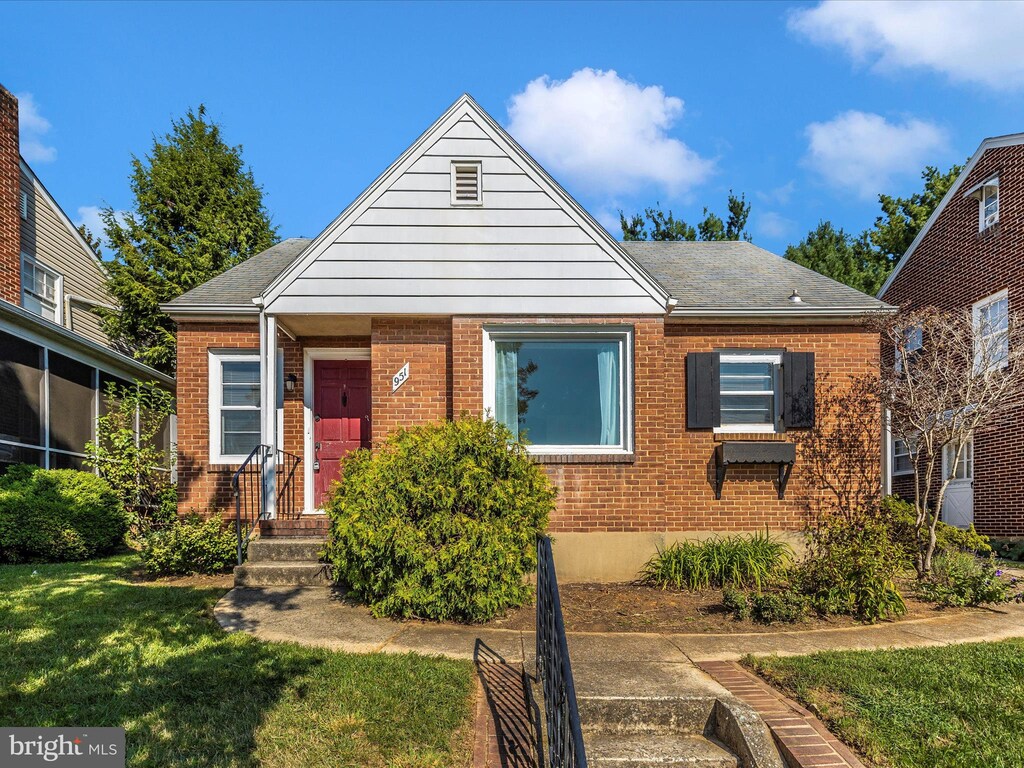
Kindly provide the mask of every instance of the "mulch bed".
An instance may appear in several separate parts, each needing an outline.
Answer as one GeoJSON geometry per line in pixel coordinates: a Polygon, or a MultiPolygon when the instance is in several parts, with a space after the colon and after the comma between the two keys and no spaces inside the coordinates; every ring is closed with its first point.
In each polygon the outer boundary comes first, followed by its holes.
{"type": "MultiPolygon", "coordinates": [[[[803,621],[793,624],[764,625],[748,621],[737,621],[721,604],[722,592],[719,588],[696,592],[682,592],[638,585],[637,584],[569,584],[560,586],[561,601],[567,632],[652,632],[675,633],[771,633],[858,626],[862,623],[848,617],[818,617],[813,614],[803,621]]],[[[908,612],[894,621],[934,617],[938,615],[978,609],[938,609],[932,604],[915,599],[908,588],[903,590],[908,612]]],[[[504,629],[532,630],[535,622],[535,606],[530,604],[486,625],[504,629]]]]}

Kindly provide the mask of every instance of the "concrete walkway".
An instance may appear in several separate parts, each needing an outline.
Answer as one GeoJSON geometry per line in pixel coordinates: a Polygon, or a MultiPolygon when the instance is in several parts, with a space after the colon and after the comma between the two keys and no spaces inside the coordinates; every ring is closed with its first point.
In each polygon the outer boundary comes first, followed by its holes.
{"type": "MultiPolygon", "coordinates": [[[[533,662],[534,642],[533,632],[471,626],[435,625],[416,622],[400,622],[373,618],[365,607],[350,602],[342,593],[330,588],[275,587],[271,588],[234,588],[217,603],[214,615],[227,631],[244,631],[266,640],[291,642],[353,652],[423,653],[473,660],[483,645],[508,663],[533,662]]],[[[666,664],[740,659],[745,654],[801,655],[826,650],[920,647],[1024,637],[1024,606],[1012,604],[992,609],[954,613],[941,613],[929,618],[838,629],[729,634],[610,633],[570,633],[569,642],[572,658],[609,661],[666,664]]]]}

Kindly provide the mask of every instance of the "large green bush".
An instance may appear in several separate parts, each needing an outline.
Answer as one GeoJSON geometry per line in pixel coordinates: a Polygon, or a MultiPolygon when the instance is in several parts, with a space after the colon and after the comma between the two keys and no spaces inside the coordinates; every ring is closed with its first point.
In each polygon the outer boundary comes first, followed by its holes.
{"type": "Polygon", "coordinates": [[[1011,599],[1011,584],[1002,578],[1002,572],[998,570],[991,558],[981,558],[969,552],[945,552],[935,556],[931,573],[917,585],[922,599],[944,606],[974,606],[1006,602],[1011,599]]]}
{"type": "Polygon", "coordinates": [[[189,515],[161,529],[153,529],[146,533],[141,541],[140,554],[146,571],[153,576],[186,575],[195,573],[210,574],[222,572],[231,569],[237,562],[237,540],[235,532],[229,527],[225,527],[219,518],[215,517],[205,521],[197,515],[189,515]]]}
{"type": "Polygon", "coordinates": [[[68,469],[46,470],[27,465],[10,467],[0,479],[0,560],[8,562],[82,560],[110,550],[122,543],[128,527],[128,519],[116,495],[105,480],[91,473],[68,469]]]}
{"type": "Polygon", "coordinates": [[[325,507],[332,522],[326,552],[340,582],[368,603],[376,615],[464,621],[485,621],[528,600],[532,592],[524,577],[536,567],[535,538],[545,528],[556,494],[546,475],[504,426],[490,419],[464,418],[395,432],[375,454],[363,449],[350,454],[343,462],[342,475],[325,507]]]}
{"type": "Polygon", "coordinates": [[[907,566],[907,553],[899,543],[893,541],[889,527],[880,516],[867,514],[851,519],[840,513],[819,518],[810,533],[808,558],[792,573],[794,585],[810,598],[812,606],[821,613],[852,615],[870,622],[907,612],[905,603],[896,585],[896,577],[907,566]]]}
{"type": "Polygon", "coordinates": [[[765,532],[752,535],[737,535],[711,538],[701,542],[682,541],[674,544],[659,552],[645,564],[640,574],[640,581],[647,585],[693,590],[729,586],[762,588],[778,580],[792,560],[792,551],[788,545],[765,532]]]}

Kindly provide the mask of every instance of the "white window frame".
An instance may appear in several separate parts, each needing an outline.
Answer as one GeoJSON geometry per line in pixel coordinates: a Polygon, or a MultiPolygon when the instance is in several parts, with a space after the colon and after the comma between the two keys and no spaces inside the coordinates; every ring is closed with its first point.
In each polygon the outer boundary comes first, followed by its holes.
{"type": "Polygon", "coordinates": [[[994,225],[999,222],[999,179],[998,176],[986,180],[978,189],[979,217],[979,233],[994,225]],[[993,213],[986,217],[986,201],[987,191],[994,188],[995,210],[993,213]]]}
{"type": "MultiPolygon", "coordinates": [[[[223,371],[222,364],[227,361],[236,362],[251,362],[260,363],[260,355],[258,350],[242,349],[218,349],[209,351],[208,356],[209,405],[208,417],[210,460],[210,465],[240,465],[248,455],[223,454],[222,450],[221,413],[225,408],[223,404],[223,371]]],[[[262,415],[261,404],[254,407],[228,406],[226,410],[255,410],[262,415]]],[[[260,390],[260,399],[262,404],[263,392],[260,390]]]]}
{"type": "Polygon", "coordinates": [[[451,163],[450,177],[451,191],[451,205],[458,207],[479,207],[483,205],[483,182],[482,161],[478,160],[453,160],[451,163]],[[472,200],[463,200],[457,199],[456,190],[456,181],[459,168],[473,168],[476,174],[477,183],[476,198],[472,200]]]}
{"type": "Polygon", "coordinates": [[[25,302],[25,294],[30,294],[41,302],[45,301],[32,291],[28,290],[25,278],[26,266],[31,266],[33,270],[53,278],[55,286],[55,309],[53,322],[59,325],[63,325],[64,318],[63,307],[64,300],[63,281],[63,274],[41,263],[26,253],[21,252],[21,306],[27,309],[25,302]]]}
{"type": "Polygon", "coordinates": [[[504,325],[500,326],[485,326],[483,330],[483,368],[482,372],[484,417],[490,417],[495,413],[495,368],[496,342],[521,341],[585,341],[589,340],[614,341],[619,342],[620,364],[620,442],[617,446],[587,445],[526,445],[527,452],[537,455],[629,455],[633,453],[634,422],[633,409],[633,328],[620,326],[546,326],[504,325]]]}
{"type": "MultiPolygon", "coordinates": [[[[732,424],[715,427],[712,432],[718,434],[743,433],[760,433],[773,434],[783,432],[781,416],[782,382],[781,373],[782,351],[741,351],[731,350],[719,352],[719,376],[722,363],[771,363],[773,367],[773,399],[774,411],[772,424],[732,424]]],[[[719,398],[725,395],[766,394],[763,392],[723,392],[719,383],[719,398]]]]}
{"type": "Polygon", "coordinates": [[[914,474],[914,462],[913,453],[908,442],[900,438],[893,436],[892,441],[892,456],[891,454],[892,468],[891,473],[893,477],[907,476],[914,474]],[[909,457],[911,465],[909,469],[905,469],[901,470],[897,469],[897,457],[905,456],[909,457]],[[898,450],[901,445],[904,450],[898,450]]]}
{"type": "Polygon", "coordinates": [[[1010,339],[1009,334],[1009,312],[1008,289],[1004,289],[996,293],[986,297],[973,304],[972,309],[972,315],[974,331],[975,372],[985,372],[1005,368],[1008,364],[1010,339]],[[1002,335],[1006,336],[1007,357],[994,367],[990,367],[987,371],[980,371],[981,354],[982,346],[986,339],[1002,335]],[[999,302],[1005,300],[1007,304],[1007,328],[996,333],[982,335],[981,316],[983,310],[999,302]]]}

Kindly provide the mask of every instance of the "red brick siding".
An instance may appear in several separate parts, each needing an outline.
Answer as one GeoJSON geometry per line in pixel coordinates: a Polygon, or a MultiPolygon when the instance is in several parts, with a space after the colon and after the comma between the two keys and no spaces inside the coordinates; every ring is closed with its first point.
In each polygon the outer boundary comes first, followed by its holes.
{"type": "MultiPolygon", "coordinates": [[[[771,469],[732,469],[721,500],[716,502],[708,473],[716,437],[708,430],[686,430],[685,353],[719,348],[780,349],[815,352],[818,375],[831,374],[833,379],[868,372],[877,364],[877,336],[853,327],[666,326],[662,319],[648,317],[530,319],[459,317],[442,319],[374,318],[370,338],[282,339],[286,375],[293,372],[298,380],[294,392],[285,394],[283,449],[303,455],[302,347],[372,347],[373,440],[376,445],[393,429],[482,411],[483,325],[490,323],[622,324],[634,329],[634,455],[627,460],[543,464],[561,492],[551,523],[552,531],[627,531],[748,530],[766,525],[779,529],[799,528],[806,499],[806,482],[799,470],[795,472],[786,501],[777,500],[771,469]],[[391,376],[408,361],[412,376],[397,392],[391,393],[391,376]]],[[[182,469],[181,510],[230,507],[228,485],[233,468],[207,468],[207,349],[239,346],[258,349],[256,326],[215,326],[186,324],[179,326],[179,453],[182,469]]]]}
{"type": "MultiPolygon", "coordinates": [[[[902,268],[882,298],[905,309],[932,305],[943,309],[970,308],[976,301],[1008,288],[1010,311],[1018,314],[1024,310],[1024,144],[987,150],[902,268]],[[978,233],[978,201],[963,198],[963,192],[995,175],[999,175],[1000,222],[982,233],[978,233]]],[[[1019,469],[1024,465],[1024,406],[997,428],[975,436],[974,524],[981,533],[1000,536],[1024,536],[1024,486],[1019,469]]],[[[893,491],[910,498],[913,483],[909,477],[893,477],[893,491]]],[[[1024,339],[1012,339],[1012,344],[1024,343],[1024,339]]]]}
{"type": "Polygon", "coordinates": [[[17,99],[0,85],[0,299],[20,305],[20,190],[20,166],[17,99]]]}

